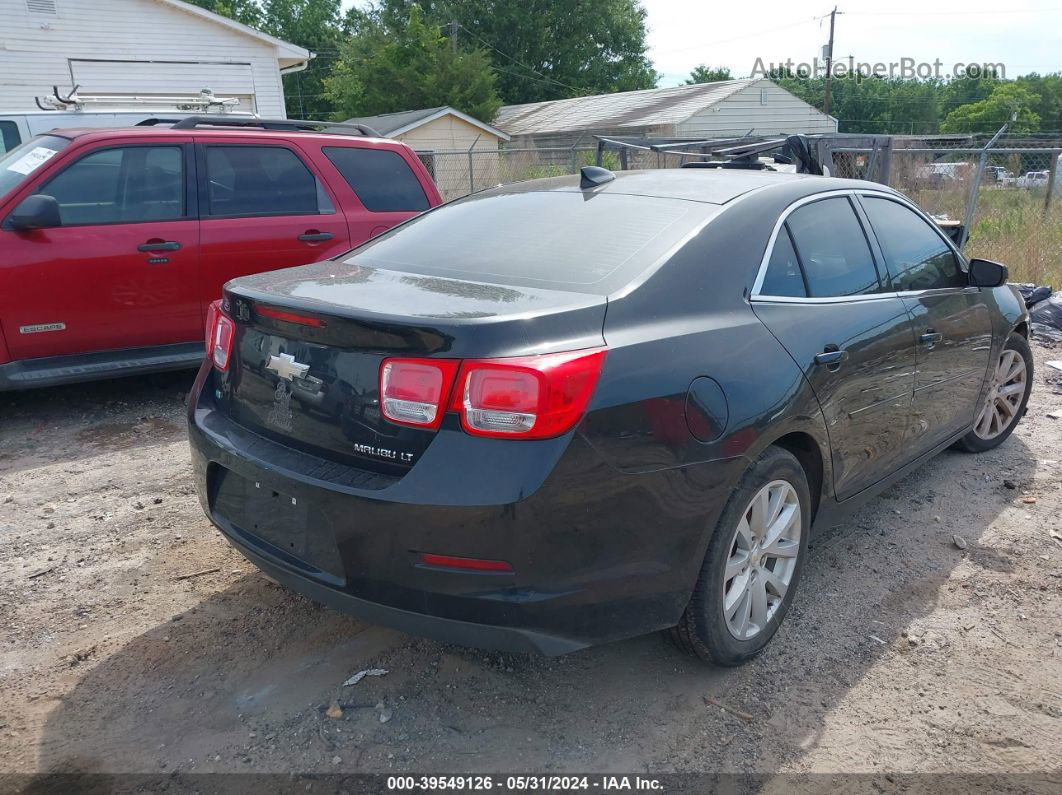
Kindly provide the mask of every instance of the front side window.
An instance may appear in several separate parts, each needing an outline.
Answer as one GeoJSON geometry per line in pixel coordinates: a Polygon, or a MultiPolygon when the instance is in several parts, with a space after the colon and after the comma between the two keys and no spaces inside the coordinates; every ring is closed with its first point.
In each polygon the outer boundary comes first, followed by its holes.
{"type": "Polygon", "coordinates": [[[799,207],[788,216],[787,222],[795,251],[803,268],[810,297],[841,297],[876,293],[880,291],[879,280],[872,253],[861,225],[848,198],[836,197],[817,201],[799,207]]]}
{"type": "Polygon", "coordinates": [[[207,214],[221,217],[296,215],[335,213],[334,208],[314,175],[297,155],[288,148],[276,146],[208,146],[206,150],[207,194],[207,214]]]}
{"type": "Polygon", "coordinates": [[[101,150],[85,155],[44,185],[37,193],[54,197],[58,203],[63,226],[132,223],[181,219],[185,215],[184,202],[185,191],[182,149],[178,146],[137,146],[101,150]]]}
{"type": "Polygon", "coordinates": [[[348,147],[325,147],[323,151],[369,212],[421,212],[429,208],[428,199],[419,181],[403,157],[394,151],[348,147]]]}
{"type": "Polygon", "coordinates": [[[880,244],[896,290],[909,291],[962,287],[968,285],[968,279],[961,270],[954,252],[927,222],[906,206],[889,199],[863,196],[863,205],[880,244]]]}

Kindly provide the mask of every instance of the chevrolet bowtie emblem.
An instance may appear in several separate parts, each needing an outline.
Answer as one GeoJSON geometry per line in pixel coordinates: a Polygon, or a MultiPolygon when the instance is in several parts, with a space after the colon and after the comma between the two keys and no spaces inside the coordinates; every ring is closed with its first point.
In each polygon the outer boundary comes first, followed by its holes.
{"type": "Polygon", "coordinates": [[[295,378],[300,378],[305,375],[309,369],[309,365],[297,362],[291,354],[282,354],[270,356],[266,369],[273,371],[283,380],[291,381],[295,378]]]}

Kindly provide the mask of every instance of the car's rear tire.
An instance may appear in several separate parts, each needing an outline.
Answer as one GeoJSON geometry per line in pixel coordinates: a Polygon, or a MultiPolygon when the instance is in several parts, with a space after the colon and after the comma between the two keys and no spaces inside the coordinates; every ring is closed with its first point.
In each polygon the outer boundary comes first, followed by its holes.
{"type": "Polygon", "coordinates": [[[1011,435],[1025,412],[1031,391],[1033,376],[1033,357],[1027,340],[1020,334],[1011,332],[993,368],[988,391],[972,428],[957,444],[958,448],[971,452],[983,452],[999,446],[1011,435]]]}
{"type": "Polygon", "coordinates": [[[678,625],[670,630],[670,637],[680,648],[709,662],[727,666],[740,665],[761,651],[775,634],[795,595],[806,555],[811,517],[811,501],[807,477],[797,458],[782,448],[770,447],[751,464],[732,494],[711,537],[702,567],[690,600],[678,625]]]}

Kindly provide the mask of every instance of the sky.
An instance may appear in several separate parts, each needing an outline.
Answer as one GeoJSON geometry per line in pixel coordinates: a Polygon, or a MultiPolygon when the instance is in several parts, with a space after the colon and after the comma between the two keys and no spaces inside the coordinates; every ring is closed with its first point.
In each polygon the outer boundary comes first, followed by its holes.
{"type": "MultiPolygon", "coordinates": [[[[865,0],[837,4],[834,54],[839,61],[852,57],[856,62],[898,64],[905,58],[916,64],[940,61],[939,75],[949,77],[956,63],[1003,64],[1005,76],[1062,71],[1062,0],[1015,0],[1009,4],[993,0],[937,0],[931,3],[896,0],[895,4],[865,0]]],[[[795,63],[810,62],[828,41],[830,3],[824,0],[822,7],[779,0],[759,0],[744,7],[750,13],[742,14],[742,4],[719,4],[698,0],[640,0],[647,12],[649,55],[661,77],[659,86],[679,85],[697,64],[729,67],[736,78],[750,75],[759,57],[765,66],[792,58],[795,63]]],[[[344,0],[344,6],[365,4],[364,0],[344,0]]]]}

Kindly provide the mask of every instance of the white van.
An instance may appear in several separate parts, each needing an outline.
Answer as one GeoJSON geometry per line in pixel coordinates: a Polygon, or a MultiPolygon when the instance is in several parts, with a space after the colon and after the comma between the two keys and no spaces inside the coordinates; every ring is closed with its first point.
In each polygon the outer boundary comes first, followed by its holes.
{"type": "Polygon", "coordinates": [[[181,97],[93,96],[80,96],[76,89],[65,97],[55,94],[37,98],[38,109],[19,111],[6,111],[0,108],[0,156],[33,136],[59,128],[93,128],[134,126],[147,118],[183,118],[190,115],[223,114],[246,118],[254,115],[231,110],[239,104],[239,99],[216,97],[206,88],[197,95],[181,97]]]}

